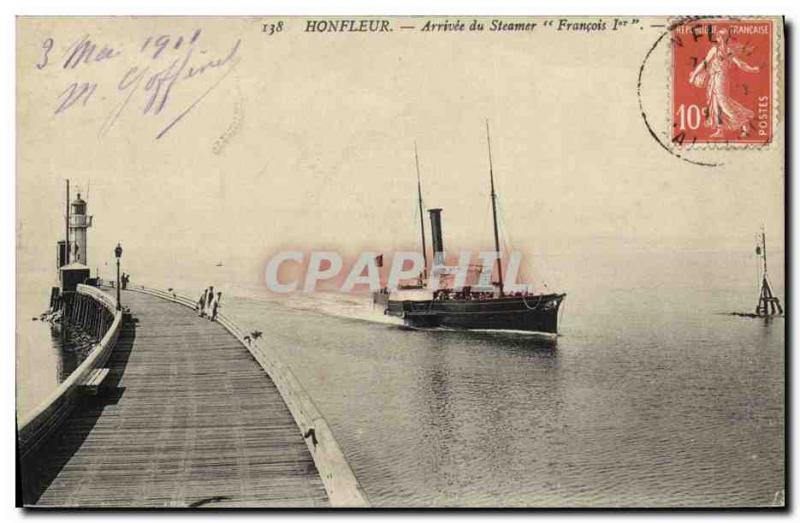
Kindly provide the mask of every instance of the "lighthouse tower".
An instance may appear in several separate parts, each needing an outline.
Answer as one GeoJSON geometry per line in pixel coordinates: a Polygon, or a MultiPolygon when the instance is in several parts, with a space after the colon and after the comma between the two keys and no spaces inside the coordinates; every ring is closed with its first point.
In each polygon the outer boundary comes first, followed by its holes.
{"type": "Polygon", "coordinates": [[[75,199],[70,202],[69,180],[66,180],[66,196],[65,239],[58,241],[57,263],[59,276],[60,288],[54,286],[51,292],[51,308],[54,310],[63,306],[65,302],[60,298],[76,291],[78,284],[90,283],[90,270],[87,264],[87,230],[92,224],[92,217],[86,214],[87,204],[81,197],[79,192],[75,199]]]}
{"type": "Polygon", "coordinates": [[[69,228],[70,233],[69,252],[69,260],[74,263],[79,263],[84,265],[88,265],[87,254],[87,229],[92,226],[92,216],[86,215],[87,205],[86,201],[82,199],[79,192],[76,198],[70,203],[69,228]]]}

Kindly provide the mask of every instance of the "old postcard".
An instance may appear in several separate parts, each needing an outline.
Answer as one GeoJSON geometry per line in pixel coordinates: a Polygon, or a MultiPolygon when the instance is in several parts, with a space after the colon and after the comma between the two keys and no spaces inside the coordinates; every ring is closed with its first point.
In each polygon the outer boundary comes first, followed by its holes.
{"type": "Polygon", "coordinates": [[[28,507],[641,507],[785,507],[785,36],[781,17],[314,17],[253,17],[20,17],[17,21],[17,326],[17,445],[23,502],[28,507]]]}

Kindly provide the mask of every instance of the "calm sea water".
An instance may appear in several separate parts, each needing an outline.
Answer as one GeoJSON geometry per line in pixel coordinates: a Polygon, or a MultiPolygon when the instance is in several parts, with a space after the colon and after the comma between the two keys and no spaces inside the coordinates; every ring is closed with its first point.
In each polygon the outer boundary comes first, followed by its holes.
{"type": "Polygon", "coordinates": [[[84,342],[77,342],[66,332],[62,331],[60,325],[53,325],[48,322],[38,320],[38,316],[47,309],[48,288],[44,287],[41,300],[36,300],[17,308],[17,373],[16,401],[18,412],[25,413],[30,411],[47,399],[50,393],[75,370],[90,352],[91,346],[84,342]]]}
{"type": "MultiPolygon", "coordinates": [[[[562,335],[555,341],[524,335],[408,330],[390,323],[370,307],[368,296],[316,295],[276,300],[242,288],[225,289],[223,311],[245,329],[263,330],[263,344],[289,363],[323,412],[374,506],[695,506],[770,505],[784,486],[784,320],[763,321],[720,314],[753,309],[756,292],[753,259],[728,253],[661,254],[607,259],[588,274],[586,259],[561,259],[565,274],[576,274],[563,288],[568,294],[562,319],[562,335]]],[[[777,266],[772,277],[778,295],[783,297],[783,275],[777,266]]]]}

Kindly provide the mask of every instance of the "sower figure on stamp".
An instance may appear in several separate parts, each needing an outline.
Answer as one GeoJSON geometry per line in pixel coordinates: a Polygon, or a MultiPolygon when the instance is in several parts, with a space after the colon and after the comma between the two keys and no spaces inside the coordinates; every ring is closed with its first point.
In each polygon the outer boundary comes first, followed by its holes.
{"type": "Polygon", "coordinates": [[[749,65],[736,55],[742,50],[740,45],[728,45],[729,35],[727,29],[721,28],[717,33],[717,41],[708,52],[704,60],[699,62],[688,78],[689,83],[697,87],[706,87],[707,93],[707,116],[706,125],[715,129],[712,138],[721,137],[724,130],[740,130],[742,138],[749,134],[748,123],[754,116],[753,112],[731,97],[730,90],[730,80],[728,76],[729,70],[735,67],[749,73],[759,73],[759,67],[749,65]]]}

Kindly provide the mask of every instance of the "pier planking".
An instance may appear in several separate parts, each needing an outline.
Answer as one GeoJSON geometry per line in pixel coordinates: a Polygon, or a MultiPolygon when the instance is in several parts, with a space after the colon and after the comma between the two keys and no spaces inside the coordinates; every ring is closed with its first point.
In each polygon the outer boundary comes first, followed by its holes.
{"type": "Polygon", "coordinates": [[[108,362],[109,374],[103,385],[108,389],[97,397],[87,397],[64,422],[59,431],[38,452],[34,463],[24,465],[23,474],[36,469],[32,477],[26,478],[26,504],[40,506],[192,507],[325,506],[329,504],[322,482],[300,432],[275,386],[245,348],[219,324],[198,317],[189,309],[146,294],[123,291],[123,304],[131,309],[131,318],[127,318],[117,345],[108,362]]]}

